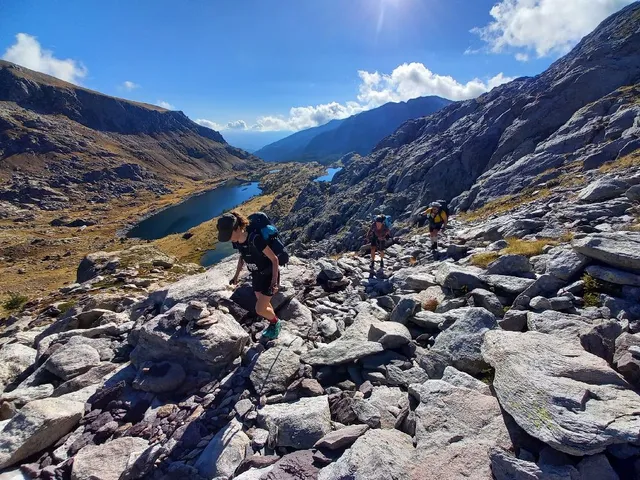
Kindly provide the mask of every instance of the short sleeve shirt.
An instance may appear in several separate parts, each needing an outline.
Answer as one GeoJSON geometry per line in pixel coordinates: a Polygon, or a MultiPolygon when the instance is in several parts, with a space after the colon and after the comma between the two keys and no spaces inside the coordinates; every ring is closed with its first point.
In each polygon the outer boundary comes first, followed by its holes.
{"type": "Polygon", "coordinates": [[[234,249],[238,250],[241,256],[247,265],[248,269],[253,272],[262,272],[272,268],[272,261],[262,252],[268,245],[265,239],[259,234],[250,234],[245,243],[232,242],[232,245],[234,249]]]}

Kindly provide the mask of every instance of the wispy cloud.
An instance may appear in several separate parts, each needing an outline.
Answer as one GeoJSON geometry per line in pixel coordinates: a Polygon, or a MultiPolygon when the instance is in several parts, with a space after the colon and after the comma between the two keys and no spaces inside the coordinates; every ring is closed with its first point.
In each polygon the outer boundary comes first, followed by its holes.
{"type": "Polygon", "coordinates": [[[485,42],[488,49],[491,53],[514,52],[519,61],[528,61],[528,53],[534,53],[538,57],[562,55],[567,52],[585,35],[592,31],[600,22],[613,13],[634,2],[634,0],[499,0],[489,12],[493,19],[488,25],[471,30],[485,42]]]}
{"type": "Polygon", "coordinates": [[[400,65],[388,74],[376,72],[359,71],[360,84],[356,101],[342,103],[334,102],[312,106],[292,107],[287,116],[263,116],[258,118],[254,124],[250,125],[241,120],[224,125],[205,119],[195,120],[200,124],[216,130],[238,129],[264,131],[296,131],[324,124],[334,119],[342,119],[389,102],[405,101],[422,96],[437,95],[453,100],[462,100],[476,97],[503,83],[509,82],[513,79],[501,73],[485,80],[477,78],[465,83],[461,83],[450,76],[439,75],[426,68],[423,63],[413,63],[400,65]]]}
{"type": "Polygon", "coordinates": [[[18,33],[16,36],[16,43],[9,47],[2,56],[3,59],[42,73],[48,74],[65,81],[76,84],[80,84],[80,82],[87,74],[87,69],[78,61],[71,59],[61,59],[54,57],[53,52],[42,48],[36,37],[30,35],[25,33],[18,33]]]}
{"type": "Polygon", "coordinates": [[[126,81],[124,81],[122,85],[122,88],[128,91],[131,91],[140,88],[140,85],[128,80],[126,81]]]}
{"type": "Polygon", "coordinates": [[[157,100],[156,105],[169,110],[173,110],[175,109],[174,105],[162,100],[157,100]]]}

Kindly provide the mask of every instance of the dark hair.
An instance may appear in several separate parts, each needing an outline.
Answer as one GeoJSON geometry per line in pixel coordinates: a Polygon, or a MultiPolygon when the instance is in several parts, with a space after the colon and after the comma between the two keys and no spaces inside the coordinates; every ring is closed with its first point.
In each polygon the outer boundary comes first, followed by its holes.
{"type": "Polygon", "coordinates": [[[231,211],[230,213],[234,216],[236,220],[234,224],[234,230],[246,228],[249,224],[249,222],[248,218],[243,215],[242,214],[235,211],[231,211]]]}

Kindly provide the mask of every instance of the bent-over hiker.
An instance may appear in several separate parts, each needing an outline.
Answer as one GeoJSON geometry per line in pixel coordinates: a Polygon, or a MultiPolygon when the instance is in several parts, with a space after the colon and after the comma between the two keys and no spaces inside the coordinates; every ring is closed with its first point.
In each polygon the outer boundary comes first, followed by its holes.
{"type": "Polygon", "coordinates": [[[374,269],[376,251],[380,251],[380,267],[384,268],[384,252],[387,239],[390,238],[390,231],[385,221],[386,219],[385,215],[377,215],[367,234],[367,238],[370,242],[371,250],[371,259],[370,268],[374,269]]]}
{"type": "Polygon", "coordinates": [[[269,321],[269,325],[262,333],[263,338],[274,339],[278,337],[281,327],[281,323],[277,317],[271,303],[272,296],[278,291],[279,279],[279,259],[259,232],[250,232],[248,228],[250,224],[249,219],[236,212],[229,212],[219,218],[217,223],[218,235],[218,240],[222,242],[231,241],[234,249],[238,250],[240,254],[235,275],[229,283],[235,286],[245,263],[252,276],[252,285],[256,298],[256,313],[269,321]]]}

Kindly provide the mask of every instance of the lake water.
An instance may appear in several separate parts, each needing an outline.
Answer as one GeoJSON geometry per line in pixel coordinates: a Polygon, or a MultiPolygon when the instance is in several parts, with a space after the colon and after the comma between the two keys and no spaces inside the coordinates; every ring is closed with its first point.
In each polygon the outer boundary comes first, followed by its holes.
{"type": "Polygon", "coordinates": [[[163,210],[139,223],[127,233],[127,237],[151,240],[162,238],[168,235],[185,232],[193,227],[220,215],[225,211],[231,209],[260,194],[259,182],[239,185],[235,184],[227,184],[190,198],[181,203],[163,210]]]}
{"type": "Polygon", "coordinates": [[[331,182],[336,173],[343,169],[341,168],[343,167],[338,167],[336,168],[328,168],[326,174],[322,176],[315,178],[314,181],[319,182],[331,182]]]}
{"type": "Polygon", "coordinates": [[[221,242],[216,244],[216,249],[206,251],[200,259],[200,265],[204,267],[208,267],[218,263],[222,260],[235,253],[236,252],[233,248],[231,242],[221,242]]]}

